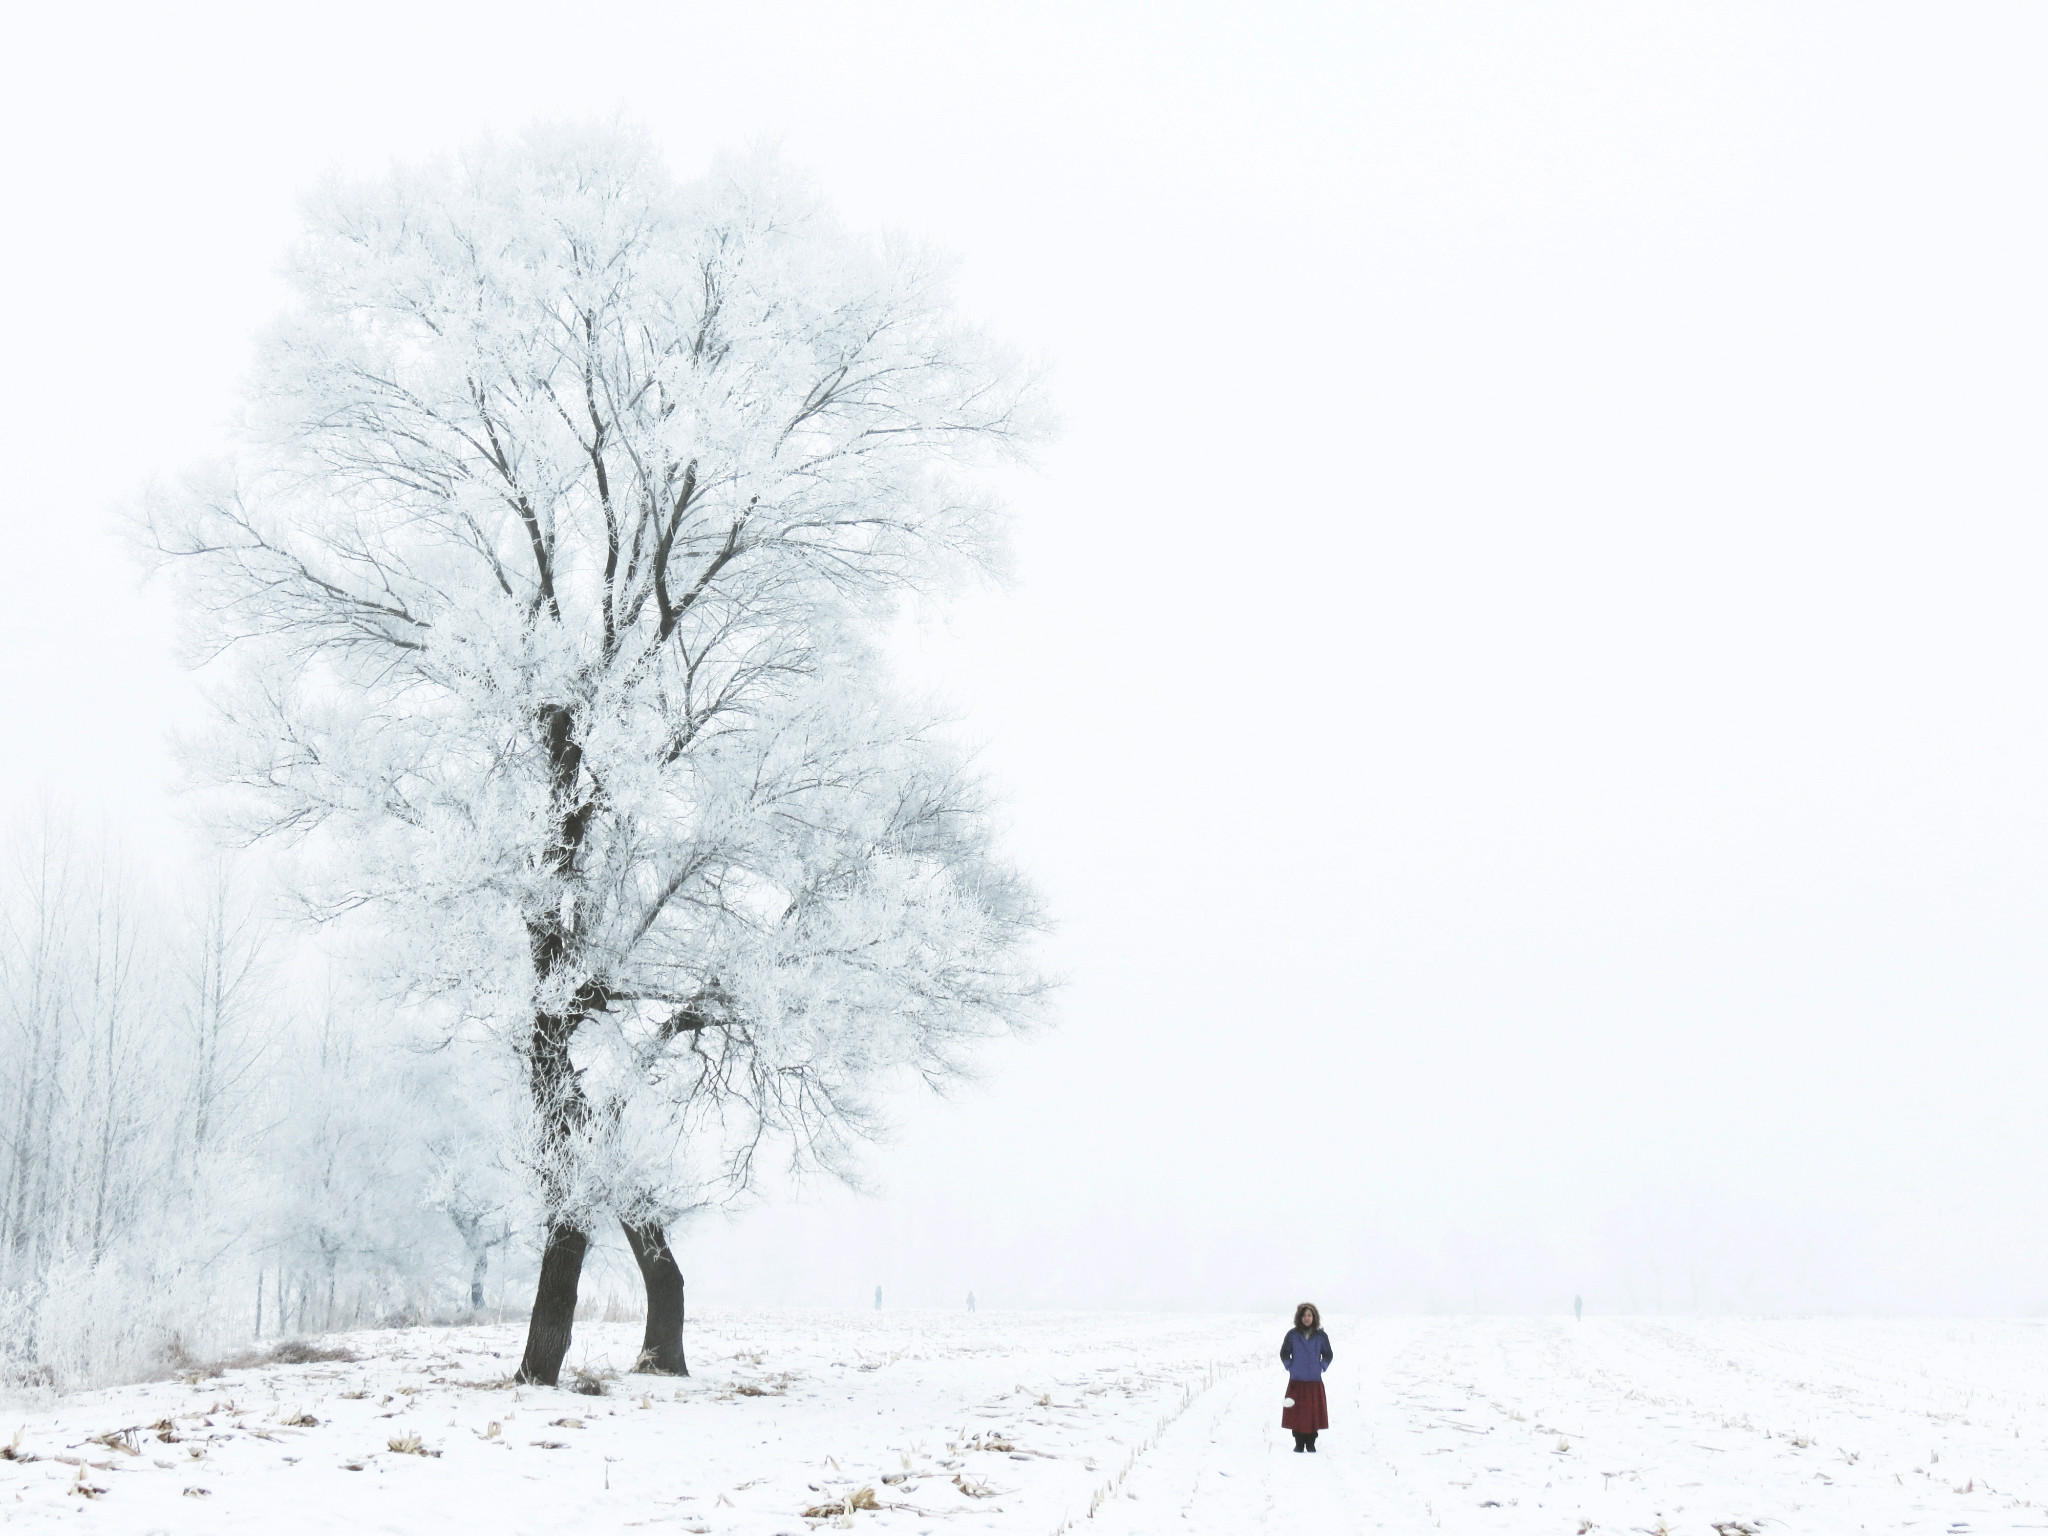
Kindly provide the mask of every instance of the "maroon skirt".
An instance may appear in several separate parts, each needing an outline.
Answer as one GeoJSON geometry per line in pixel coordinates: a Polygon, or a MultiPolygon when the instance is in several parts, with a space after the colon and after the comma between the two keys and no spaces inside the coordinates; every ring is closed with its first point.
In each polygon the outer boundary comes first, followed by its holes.
{"type": "Polygon", "coordinates": [[[1289,1380],[1281,1423],[1283,1429],[1301,1433],[1320,1431],[1329,1427],[1325,1389],[1321,1381],[1289,1380]]]}

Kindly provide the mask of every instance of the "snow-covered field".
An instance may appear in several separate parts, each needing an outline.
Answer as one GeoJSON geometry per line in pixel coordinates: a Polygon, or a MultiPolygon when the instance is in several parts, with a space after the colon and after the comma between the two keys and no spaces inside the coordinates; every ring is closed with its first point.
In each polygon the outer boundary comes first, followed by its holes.
{"type": "MultiPolygon", "coordinates": [[[[1277,1421],[1284,1374],[1275,1356],[1285,1318],[1029,1313],[707,1311],[691,1321],[692,1379],[616,1378],[603,1397],[506,1385],[521,1334],[510,1326],[344,1335],[360,1360],[240,1370],[199,1382],[155,1383],[9,1408],[12,1452],[0,1465],[0,1524],[118,1532],[711,1532],[758,1536],[844,1526],[882,1533],[1200,1533],[1389,1531],[1671,1533],[2048,1530],[2048,1325],[2031,1322],[1454,1318],[1329,1320],[1338,1355],[1329,1383],[1333,1425],[1316,1457],[1294,1455],[1277,1421]],[[847,1500],[879,1508],[805,1517],[847,1500]]],[[[571,1361],[598,1372],[631,1360],[638,1326],[580,1324],[571,1361]]]]}

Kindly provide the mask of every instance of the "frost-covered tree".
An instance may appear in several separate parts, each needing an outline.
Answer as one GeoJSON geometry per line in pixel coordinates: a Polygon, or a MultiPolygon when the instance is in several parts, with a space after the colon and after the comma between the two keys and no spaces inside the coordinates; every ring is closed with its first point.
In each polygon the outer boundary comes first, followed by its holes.
{"type": "Polygon", "coordinates": [[[932,719],[897,699],[873,641],[904,600],[992,569],[1001,522],[975,471],[1022,449],[1035,433],[1030,380],[951,305],[944,264],[916,245],[846,232],[805,183],[771,160],[724,164],[696,184],[675,184],[635,133],[553,130],[314,197],[293,270],[298,304],[262,345],[235,462],[150,499],[145,542],[189,595],[197,652],[216,672],[219,719],[198,754],[241,834],[302,840],[310,906],[377,913],[404,983],[520,1067],[530,1105],[523,1154],[546,1212],[545,1248],[521,1377],[553,1383],[568,1345],[582,1258],[595,1220],[619,1219],[649,1287],[648,1364],[681,1371],[682,1278],[666,1230],[684,1209],[747,1185],[767,1145],[803,1166],[838,1167],[872,1120],[871,1089],[892,1073],[956,1073],[973,1044],[1024,1019],[1040,988],[1025,951],[1039,918],[1032,894],[993,851],[984,793],[932,719]]]}
{"type": "MultiPolygon", "coordinates": [[[[61,815],[49,813],[0,833],[0,1380],[100,1384],[219,1355],[257,1338],[446,1312],[476,1271],[476,1253],[450,1229],[443,1153],[463,1154],[463,1209],[507,1197],[489,1117],[503,1115],[506,1098],[439,1070],[443,1058],[416,1050],[417,1029],[371,1001],[330,994],[311,1008],[285,983],[295,964],[246,874],[222,862],[145,871],[103,839],[75,836],[61,815]]],[[[508,1219],[526,1216],[524,1199],[479,1240],[501,1251],[508,1219]]]]}
{"type": "Polygon", "coordinates": [[[516,1167],[509,1164],[507,1140],[490,1121],[492,1112],[502,1109],[502,1095],[475,1093],[479,1065],[488,1070],[490,1064],[473,1060],[457,1063],[426,1057],[414,1077],[433,1100],[419,1107],[426,1134],[427,1172],[423,1194],[428,1207],[443,1214],[461,1238],[468,1276],[469,1311],[481,1313],[494,1252],[511,1249],[531,1208],[516,1167]]]}
{"type": "Polygon", "coordinates": [[[109,845],[80,840],[60,817],[49,814],[21,829],[0,829],[0,1157],[0,1381],[13,1376],[70,1383],[108,1379],[163,1353],[175,1337],[194,1344],[219,1337],[221,1320],[204,1296],[226,1261],[246,1260],[261,1127],[253,1111],[257,1075],[277,1014],[258,1005],[252,980],[262,972],[263,937],[223,867],[207,871],[185,902],[167,902],[109,845]]]}
{"type": "Polygon", "coordinates": [[[68,1260],[96,1266],[112,1252],[163,1194],[157,1168],[177,1153],[182,1118],[150,1113],[180,1064],[151,1009],[150,973],[164,967],[166,946],[146,918],[137,884],[111,853],[87,854],[61,823],[46,819],[31,836],[8,840],[0,900],[0,1125],[0,1290],[35,1289],[68,1260]]]}

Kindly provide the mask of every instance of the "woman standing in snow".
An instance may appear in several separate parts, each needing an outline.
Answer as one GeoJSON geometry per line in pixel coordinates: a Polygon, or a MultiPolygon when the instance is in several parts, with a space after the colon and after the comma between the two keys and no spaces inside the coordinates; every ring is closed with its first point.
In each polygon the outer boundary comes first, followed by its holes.
{"type": "Polygon", "coordinates": [[[1335,1357],[1328,1337],[1321,1327],[1319,1309],[1306,1301],[1296,1308],[1294,1323],[1284,1338],[1279,1354],[1290,1375],[1281,1426],[1293,1432],[1296,1452],[1316,1452],[1316,1434],[1329,1425],[1322,1373],[1335,1357]]]}

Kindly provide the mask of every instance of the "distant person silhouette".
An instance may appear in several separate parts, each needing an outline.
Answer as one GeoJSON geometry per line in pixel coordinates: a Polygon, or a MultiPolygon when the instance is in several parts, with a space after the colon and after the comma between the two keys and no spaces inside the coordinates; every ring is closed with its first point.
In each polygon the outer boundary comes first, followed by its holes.
{"type": "Polygon", "coordinates": [[[882,1287],[878,1284],[875,1289],[875,1299],[874,1304],[877,1311],[882,1310],[882,1287]]]}
{"type": "Polygon", "coordinates": [[[1573,1304],[1574,1310],[1575,1321],[1582,1321],[1583,1303],[1581,1296],[1575,1295],[1573,1304]]]}
{"type": "Polygon", "coordinates": [[[1279,1358],[1289,1367],[1289,1378],[1281,1426],[1293,1432],[1296,1452],[1316,1452],[1316,1433],[1328,1427],[1327,1402],[1321,1375],[1334,1358],[1329,1338],[1320,1325],[1319,1309],[1307,1301],[1297,1306],[1293,1325],[1283,1339],[1279,1358]]]}
{"type": "Polygon", "coordinates": [[[967,1295],[967,1309],[972,1314],[976,1309],[975,1294],[971,1291],[967,1295]]]}

